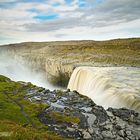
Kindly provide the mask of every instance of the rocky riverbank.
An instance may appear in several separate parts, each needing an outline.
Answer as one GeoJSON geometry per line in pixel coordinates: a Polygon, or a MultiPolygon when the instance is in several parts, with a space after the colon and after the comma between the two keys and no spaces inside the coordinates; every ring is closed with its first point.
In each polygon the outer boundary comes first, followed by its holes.
{"type": "MultiPolygon", "coordinates": [[[[50,90],[35,86],[30,83],[19,82],[15,82],[5,77],[1,76],[0,79],[0,94],[1,98],[0,107],[1,112],[0,115],[1,124],[3,120],[9,121],[16,122],[16,124],[22,124],[21,129],[30,127],[34,127],[35,130],[38,130],[31,136],[26,136],[27,140],[31,140],[35,134],[39,131],[40,135],[35,137],[36,139],[45,140],[55,140],[54,136],[59,136],[59,139],[64,139],[89,140],[140,140],[140,114],[134,111],[125,108],[117,109],[109,108],[106,110],[102,107],[95,104],[92,100],[85,96],[81,95],[75,91],[65,90],[67,91],[58,90],[50,91],[50,90]],[[49,137],[43,137],[45,131],[48,134],[53,132],[54,134],[50,134],[49,137]],[[16,106],[15,102],[21,106],[22,110],[19,107],[15,110],[16,106]],[[24,121],[20,119],[24,117],[24,121]],[[11,108],[9,110],[9,104],[11,108]],[[13,105],[11,103],[14,101],[13,105]],[[7,113],[12,110],[12,112],[7,113]],[[15,121],[14,116],[16,119],[15,121]]],[[[13,134],[14,136],[14,129],[4,127],[8,124],[6,122],[2,129],[2,124],[0,127],[0,138],[6,139],[13,134]],[[4,136],[6,131],[9,135],[4,136]]],[[[16,139],[26,139],[17,128],[15,132],[19,135],[14,137],[16,139]]],[[[26,132],[31,134],[31,130],[26,132]]]]}
{"type": "Polygon", "coordinates": [[[138,140],[140,137],[140,115],[134,111],[133,110],[129,110],[124,108],[118,109],[108,108],[110,109],[106,110],[102,107],[97,105],[90,99],[86,97],[81,95],[75,91],[54,91],[52,92],[48,90],[43,90],[38,96],[34,96],[34,93],[33,96],[29,99],[33,100],[35,99],[40,100],[44,103],[50,104],[49,105],[49,107],[45,110],[41,111],[39,115],[39,119],[43,124],[47,125],[49,130],[55,132],[64,137],[69,138],[73,138],[79,140],[87,139],[92,140],[92,139],[96,140],[105,139],[124,140],[122,139],[129,140],[138,140]]]}

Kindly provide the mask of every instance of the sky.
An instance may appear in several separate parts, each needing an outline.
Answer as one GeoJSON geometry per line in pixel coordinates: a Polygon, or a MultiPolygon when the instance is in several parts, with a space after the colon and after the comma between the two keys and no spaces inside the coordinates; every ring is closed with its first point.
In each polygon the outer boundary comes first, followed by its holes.
{"type": "Polygon", "coordinates": [[[110,39],[121,38],[140,37],[140,0],[0,0],[0,44],[18,43],[19,42],[38,41],[75,40],[106,40],[110,39]]]}

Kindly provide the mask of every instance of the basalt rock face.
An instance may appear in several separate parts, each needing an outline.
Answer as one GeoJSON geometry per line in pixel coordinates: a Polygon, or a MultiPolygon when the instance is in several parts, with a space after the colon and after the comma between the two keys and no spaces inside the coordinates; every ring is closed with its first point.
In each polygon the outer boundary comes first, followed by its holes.
{"type": "MultiPolygon", "coordinates": [[[[57,133],[66,138],[70,138],[82,140],[109,140],[107,139],[114,140],[139,140],[140,138],[140,114],[135,112],[136,111],[125,109],[127,108],[116,109],[110,108],[106,110],[102,107],[95,104],[92,100],[85,96],[80,95],[80,94],[75,91],[60,91],[54,90],[56,91],[43,90],[39,96],[39,97],[42,101],[43,102],[49,104],[49,108],[46,108],[48,109],[42,111],[38,116],[40,121],[46,125],[47,125],[49,130],[57,133]]],[[[31,99],[31,101],[35,99],[33,95],[31,99]]]]}
{"type": "Polygon", "coordinates": [[[52,58],[48,58],[47,60],[46,58],[45,69],[47,77],[48,80],[55,85],[61,86],[65,86],[66,87],[68,83],[70,76],[73,70],[73,65],[72,65],[68,62],[64,60],[58,59],[57,60],[53,58],[51,59],[52,58]]]}

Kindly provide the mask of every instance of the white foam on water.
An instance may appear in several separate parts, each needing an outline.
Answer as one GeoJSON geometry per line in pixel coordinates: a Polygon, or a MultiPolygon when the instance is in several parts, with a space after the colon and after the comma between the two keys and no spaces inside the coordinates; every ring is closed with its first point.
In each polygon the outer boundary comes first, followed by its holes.
{"type": "Polygon", "coordinates": [[[140,68],[124,67],[77,67],[72,74],[67,88],[71,90],[75,90],[79,92],[79,93],[87,96],[91,98],[96,104],[104,106],[105,108],[112,107],[116,108],[125,107],[139,111],[140,111],[140,68]]]}

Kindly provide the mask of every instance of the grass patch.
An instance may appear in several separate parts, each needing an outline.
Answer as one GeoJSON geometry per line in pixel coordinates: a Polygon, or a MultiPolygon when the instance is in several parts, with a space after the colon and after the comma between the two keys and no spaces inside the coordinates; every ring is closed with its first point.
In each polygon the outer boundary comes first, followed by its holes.
{"type": "Polygon", "coordinates": [[[55,134],[48,132],[47,131],[42,129],[38,130],[30,126],[23,127],[23,126],[16,123],[12,121],[3,120],[2,122],[0,119],[0,139],[3,140],[61,140],[63,139],[59,136],[58,136],[55,134]]]}
{"type": "Polygon", "coordinates": [[[10,80],[10,79],[0,75],[0,139],[3,140],[59,140],[63,139],[61,137],[49,132],[48,131],[47,129],[48,127],[41,123],[38,119],[38,113],[43,110],[49,107],[49,105],[40,102],[36,103],[30,102],[26,97],[27,90],[32,87],[33,87],[32,84],[22,84],[22,82],[15,82],[10,80]],[[37,127],[33,127],[31,122],[29,121],[26,115],[27,115],[37,127]],[[25,116],[21,110],[21,106],[24,108],[22,108],[26,114],[25,116]]]}
{"type": "Polygon", "coordinates": [[[50,112],[51,113],[47,116],[45,117],[49,117],[55,121],[59,123],[62,123],[64,122],[67,123],[65,122],[70,123],[72,124],[77,123],[77,124],[81,122],[80,121],[79,117],[75,116],[69,116],[63,113],[58,112],[54,111],[50,112]]]}

